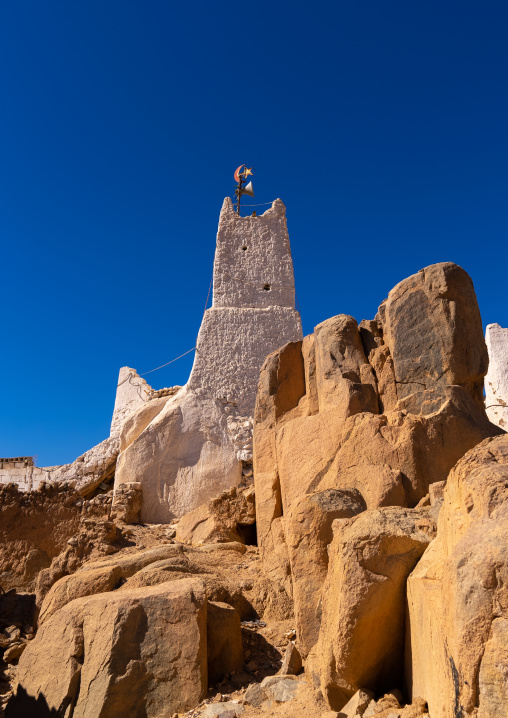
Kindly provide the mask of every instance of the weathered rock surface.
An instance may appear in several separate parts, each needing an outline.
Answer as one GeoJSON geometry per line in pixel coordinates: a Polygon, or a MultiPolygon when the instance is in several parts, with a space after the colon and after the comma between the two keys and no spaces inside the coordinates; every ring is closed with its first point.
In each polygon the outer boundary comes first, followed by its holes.
{"type": "Polygon", "coordinates": [[[336,718],[358,718],[364,715],[366,710],[373,699],[375,694],[371,691],[358,690],[347,703],[338,713],[336,718]]]}
{"type": "Polygon", "coordinates": [[[508,328],[502,328],[497,324],[491,324],[487,326],[485,335],[489,358],[489,366],[485,381],[485,399],[486,411],[490,421],[506,431],[508,430],[508,328]]]}
{"type": "MultiPolygon", "coordinates": [[[[390,506],[413,507],[428,494],[430,485],[445,481],[451,468],[467,451],[486,438],[501,433],[487,418],[482,399],[483,378],[487,368],[487,353],[472,282],[463,269],[449,262],[426,268],[397,285],[382,304],[375,320],[357,323],[352,317],[340,315],[320,324],[308,338],[286,345],[267,358],[261,371],[256,407],[254,437],[254,467],[258,540],[266,574],[284,588],[289,598],[297,591],[298,581],[290,579],[296,555],[289,545],[293,541],[290,517],[303,497],[327,490],[357,490],[367,509],[390,506]]],[[[303,654],[310,649],[319,621],[307,614],[299,623],[303,654]],[[310,629],[307,637],[303,625],[310,629]]],[[[314,559],[297,571],[310,579],[317,566],[327,567],[314,559]]],[[[305,610],[312,615],[320,581],[315,582],[315,596],[305,610]]],[[[299,561],[305,562],[306,553],[301,551],[299,561]]]]}
{"type": "MultiPolygon", "coordinates": [[[[131,414],[124,420],[119,429],[118,435],[120,440],[120,451],[124,451],[129,445],[133,443],[142,432],[162,410],[168,401],[169,396],[164,396],[165,397],[152,399],[141,405],[131,414]]],[[[169,395],[174,396],[177,392],[174,394],[169,395]]]]}
{"type": "Polygon", "coordinates": [[[114,477],[117,458],[119,453],[119,441],[117,437],[109,437],[76,459],[73,463],[57,467],[51,472],[51,482],[73,482],[77,491],[84,496],[89,496],[101,483],[110,481],[114,477]]]}
{"type": "Polygon", "coordinates": [[[467,453],[451,471],[444,492],[444,502],[439,515],[437,537],[427,550],[408,580],[409,622],[407,636],[407,682],[412,694],[427,699],[432,718],[451,718],[457,715],[496,718],[505,714],[508,698],[506,641],[508,618],[508,435],[486,440],[467,453]]]}
{"type": "MultiPolygon", "coordinates": [[[[49,589],[61,578],[75,572],[87,561],[93,561],[117,552],[126,544],[126,538],[119,526],[108,519],[104,512],[104,504],[96,498],[97,503],[89,507],[95,510],[82,514],[79,529],[68,541],[63,551],[52,560],[50,566],[39,571],[35,584],[35,588],[37,605],[40,606],[49,589]]],[[[105,508],[109,509],[111,505],[105,504],[105,508]]],[[[83,505],[83,511],[87,501],[83,505]]]]}
{"type": "Polygon", "coordinates": [[[227,675],[241,670],[243,663],[243,652],[240,617],[238,613],[233,607],[226,603],[209,601],[207,605],[207,644],[208,678],[209,684],[214,684],[220,681],[227,675]]]}
{"type": "Polygon", "coordinates": [[[221,402],[202,391],[193,391],[185,386],[178,394],[169,398],[159,413],[130,445],[123,450],[119,457],[115,477],[115,491],[123,484],[134,480],[142,484],[143,497],[142,520],[157,523],[168,523],[176,516],[181,516],[196,508],[224,490],[240,483],[242,474],[241,464],[237,457],[235,444],[228,431],[227,415],[221,402]]]}
{"type": "Polygon", "coordinates": [[[280,675],[296,675],[302,670],[302,660],[300,652],[294,643],[290,641],[286,649],[280,671],[280,675]]]}
{"type": "Polygon", "coordinates": [[[114,555],[87,562],[71,574],[58,576],[53,583],[38,592],[38,602],[40,607],[39,624],[45,624],[49,618],[72,600],[104,592],[121,592],[144,587],[152,587],[168,581],[196,576],[205,584],[209,601],[227,603],[235,609],[242,620],[251,619],[264,612],[271,599],[266,580],[254,566],[242,579],[237,569],[245,559],[247,547],[237,542],[202,545],[199,549],[167,542],[144,550],[125,549],[114,555]]]}
{"type": "Polygon", "coordinates": [[[327,575],[328,565],[328,553],[327,548],[333,537],[332,524],[335,519],[352,517],[366,509],[365,503],[360,493],[354,489],[346,490],[331,489],[302,496],[292,504],[289,515],[285,523],[288,550],[293,586],[293,595],[298,638],[301,652],[305,657],[318,639],[320,623],[320,602],[321,590],[327,575]]]}
{"type": "Polygon", "coordinates": [[[74,706],[73,718],[83,718],[90,715],[115,718],[122,713],[136,718],[158,716],[164,711],[182,711],[195,706],[207,691],[206,622],[206,597],[203,585],[195,579],[183,579],[147,589],[108,593],[73,601],[47,621],[22,655],[17,671],[17,689],[6,710],[14,712],[26,694],[36,700],[42,694],[50,708],[64,715],[69,706],[74,706]]]}
{"type": "Polygon", "coordinates": [[[380,307],[378,316],[382,325],[384,342],[389,347],[392,360],[398,401],[431,388],[437,390],[454,385],[462,386],[479,406],[483,407],[483,381],[488,365],[488,356],[484,340],[480,314],[472,281],[467,273],[455,264],[448,262],[429,266],[399,283],[380,307]]]}
{"type": "Polygon", "coordinates": [[[210,500],[208,504],[204,505],[185,515],[178,523],[176,533],[176,539],[181,542],[197,544],[201,543],[237,541],[241,543],[256,544],[255,529],[255,505],[254,486],[246,488],[233,487],[210,500]]]}
{"type": "Polygon", "coordinates": [[[350,519],[336,519],[333,525],[334,538],[329,547],[330,564],[322,596],[323,612],[318,643],[313,649],[309,658],[311,672],[320,683],[323,694],[332,709],[339,711],[359,689],[370,689],[377,694],[396,685],[402,686],[403,676],[406,579],[433,537],[435,528],[425,509],[407,509],[396,507],[388,507],[364,512],[350,519]]]}

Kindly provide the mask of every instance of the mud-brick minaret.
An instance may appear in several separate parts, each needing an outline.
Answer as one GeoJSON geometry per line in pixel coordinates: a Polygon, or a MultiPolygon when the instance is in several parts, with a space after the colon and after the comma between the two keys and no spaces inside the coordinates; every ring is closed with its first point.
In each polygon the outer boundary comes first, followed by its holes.
{"type": "Polygon", "coordinates": [[[302,338],[300,315],[294,310],[295,298],[294,272],[284,206],[279,198],[263,215],[255,217],[241,217],[233,209],[231,199],[225,198],[220,216],[213,273],[213,305],[205,313],[198,337],[195,360],[188,384],[189,389],[205,389],[216,399],[227,402],[241,415],[253,416],[260,367],[267,355],[289,341],[296,341],[302,338]]]}
{"type": "Polygon", "coordinates": [[[143,504],[141,516],[144,522],[164,523],[191,511],[226,489],[241,482],[243,462],[252,459],[252,422],[260,369],[267,355],[288,342],[302,339],[300,316],[294,309],[295,290],[293,268],[284,205],[279,199],[260,217],[240,217],[233,209],[231,201],[228,197],[224,202],[220,217],[214,266],[213,305],[205,313],[199,333],[194,363],[188,383],[170,397],[147,401],[125,420],[120,429],[120,448],[115,477],[115,491],[124,483],[141,482],[143,504]]]}

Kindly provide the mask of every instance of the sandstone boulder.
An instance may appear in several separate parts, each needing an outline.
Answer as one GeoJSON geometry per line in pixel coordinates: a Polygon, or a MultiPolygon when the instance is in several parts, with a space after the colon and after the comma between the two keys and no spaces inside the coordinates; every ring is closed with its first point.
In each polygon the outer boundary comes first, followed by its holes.
{"type": "Polygon", "coordinates": [[[302,496],[293,503],[286,521],[286,534],[293,586],[293,594],[298,640],[304,658],[318,639],[320,623],[320,603],[321,591],[328,569],[328,556],[327,547],[333,538],[332,525],[335,519],[352,517],[366,509],[365,503],[360,493],[354,489],[348,490],[329,489],[324,491],[302,496]]]}
{"type": "Polygon", "coordinates": [[[364,715],[366,710],[373,699],[375,694],[371,691],[358,690],[341,710],[337,713],[337,718],[359,718],[364,715]]]}
{"type": "Polygon", "coordinates": [[[220,602],[211,602],[207,603],[207,645],[208,667],[208,681],[210,685],[220,682],[228,674],[240,671],[243,665],[243,652],[240,617],[236,610],[228,604],[220,602]]]}
{"type": "Polygon", "coordinates": [[[508,666],[504,641],[508,623],[508,435],[486,440],[467,453],[451,471],[444,492],[444,501],[439,515],[437,538],[429,547],[408,580],[409,621],[407,630],[406,679],[411,693],[427,700],[431,715],[436,718],[451,718],[457,715],[494,718],[504,715],[508,701],[508,666]]]}
{"type": "Polygon", "coordinates": [[[421,498],[427,494],[432,483],[444,481],[457,460],[467,451],[487,437],[500,433],[499,429],[489,422],[485,414],[476,404],[467,391],[459,386],[424,391],[425,397],[412,395],[398,403],[399,408],[384,415],[375,415],[365,412],[351,417],[346,423],[341,446],[327,471],[321,478],[318,485],[319,489],[334,487],[356,487],[363,495],[369,508],[388,505],[415,506],[421,498]],[[416,406],[410,405],[414,398],[416,406]]]}
{"type": "Polygon", "coordinates": [[[120,566],[106,566],[98,568],[82,571],[63,577],[52,586],[43,601],[38,620],[39,627],[62,607],[75,599],[111,591],[118,585],[122,575],[120,566]]]}
{"type": "Polygon", "coordinates": [[[372,368],[365,355],[357,323],[353,317],[346,315],[339,315],[319,324],[314,331],[318,404],[320,412],[329,407],[333,408],[335,414],[342,414],[340,421],[344,422],[347,417],[363,411],[378,413],[378,396],[376,379],[372,368]]]}
{"type": "Polygon", "coordinates": [[[179,542],[196,544],[216,541],[222,542],[235,541],[252,544],[256,544],[255,525],[256,521],[254,487],[251,486],[247,488],[233,487],[210,500],[207,504],[200,507],[182,517],[177,525],[176,538],[179,542]]]}
{"type": "Polygon", "coordinates": [[[350,519],[336,519],[333,525],[333,540],[329,547],[329,569],[322,596],[323,608],[319,640],[309,657],[310,672],[320,684],[323,695],[332,709],[339,711],[359,689],[368,689],[378,693],[403,682],[405,606],[405,590],[407,577],[425,550],[433,536],[433,527],[425,510],[390,507],[364,512],[350,519]]]}
{"type": "Polygon", "coordinates": [[[280,671],[280,675],[296,675],[302,670],[302,660],[300,652],[294,643],[290,640],[284,654],[280,671]]]}
{"type": "Polygon", "coordinates": [[[393,365],[398,400],[422,390],[458,385],[467,391],[479,407],[483,409],[483,381],[488,365],[488,356],[483,334],[481,318],[472,281],[468,274],[456,264],[448,262],[429,266],[399,283],[380,307],[378,316],[382,325],[384,343],[389,347],[393,365]]]}
{"type": "MultiPolygon", "coordinates": [[[[183,547],[176,545],[167,545],[130,554],[115,556],[97,561],[90,561],[86,563],[78,570],[70,574],[58,578],[44,595],[42,591],[39,593],[40,605],[39,624],[41,624],[57,611],[74,599],[114,590],[120,586],[125,580],[140,571],[145,567],[164,560],[178,559],[183,556],[183,547]]],[[[168,580],[167,575],[164,580],[168,580]]]]}
{"type": "Polygon", "coordinates": [[[156,717],[164,711],[183,711],[195,706],[207,692],[206,621],[206,598],[203,585],[195,579],[185,579],[146,589],[108,593],[73,601],[47,620],[21,657],[17,672],[17,688],[9,704],[7,714],[15,715],[17,706],[27,695],[36,700],[42,695],[49,708],[65,716],[69,706],[74,706],[73,718],[84,718],[92,715],[115,718],[119,715],[156,717]]]}

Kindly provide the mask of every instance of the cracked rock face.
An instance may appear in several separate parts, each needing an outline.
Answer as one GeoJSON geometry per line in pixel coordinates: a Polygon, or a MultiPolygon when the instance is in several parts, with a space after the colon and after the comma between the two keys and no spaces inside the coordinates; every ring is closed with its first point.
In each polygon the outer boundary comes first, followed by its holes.
{"type": "Polygon", "coordinates": [[[322,596],[323,612],[319,639],[309,658],[310,671],[314,674],[330,707],[339,711],[361,687],[367,686],[378,694],[388,690],[401,682],[403,671],[406,580],[434,536],[433,530],[426,530],[426,510],[389,507],[365,512],[352,518],[336,519],[333,524],[333,540],[329,547],[329,568],[322,596]]]}
{"type": "Polygon", "coordinates": [[[73,717],[78,718],[94,715],[112,718],[119,715],[143,715],[155,718],[163,711],[183,711],[197,704],[207,691],[206,619],[206,595],[203,583],[196,579],[189,578],[129,591],[101,593],[72,601],[47,620],[21,657],[17,673],[17,686],[8,708],[15,715],[20,715],[24,707],[27,715],[35,715],[38,699],[45,701],[48,709],[64,715],[70,706],[74,706],[73,717]],[[159,641],[162,633],[165,641],[159,641]]]}
{"type": "MultiPolygon", "coordinates": [[[[486,438],[498,435],[502,431],[488,420],[483,403],[483,381],[488,361],[481,320],[472,282],[465,271],[453,263],[442,263],[427,268],[399,283],[381,305],[376,319],[357,324],[355,318],[342,314],[322,322],[303,342],[292,342],[267,357],[260,375],[254,426],[254,465],[257,533],[265,570],[296,602],[297,617],[299,596],[307,594],[311,580],[313,603],[318,603],[326,561],[311,561],[305,566],[306,553],[293,550],[300,539],[295,521],[305,497],[331,490],[354,490],[368,510],[394,506],[412,509],[429,491],[431,484],[445,481],[451,468],[466,452],[486,438]]],[[[304,654],[318,635],[321,614],[317,607],[302,633],[304,654]]],[[[318,531],[311,536],[318,549],[318,531]]],[[[329,520],[323,515],[323,530],[329,520]]]]}
{"type": "Polygon", "coordinates": [[[480,718],[495,718],[505,715],[508,698],[507,654],[508,610],[508,436],[504,435],[491,439],[487,439],[466,454],[451,471],[444,492],[444,502],[438,518],[437,536],[409,578],[408,587],[407,665],[406,670],[408,685],[413,696],[424,696],[428,703],[430,715],[440,718],[453,718],[458,715],[480,718]]]}
{"type": "Polygon", "coordinates": [[[489,357],[489,366],[485,381],[485,399],[486,411],[490,421],[508,432],[508,328],[503,328],[496,324],[489,324],[486,329],[486,341],[489,357]]]}

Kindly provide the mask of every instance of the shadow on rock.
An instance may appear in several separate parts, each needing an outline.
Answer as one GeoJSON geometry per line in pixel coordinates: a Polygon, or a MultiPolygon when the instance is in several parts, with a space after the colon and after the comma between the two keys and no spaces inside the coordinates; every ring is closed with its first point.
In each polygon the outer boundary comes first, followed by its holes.
{"type": "Polygon", "coordinates": [[[61,713],[55,709],[50,709],[45,698],[41,693],[37,698],[28,694],[24,688],[19,687],[16,695],[11,698],[5,709],[5,718],[61,718],[61,713]]]}

